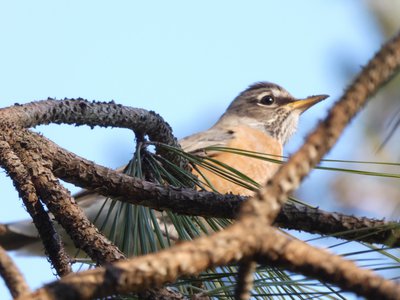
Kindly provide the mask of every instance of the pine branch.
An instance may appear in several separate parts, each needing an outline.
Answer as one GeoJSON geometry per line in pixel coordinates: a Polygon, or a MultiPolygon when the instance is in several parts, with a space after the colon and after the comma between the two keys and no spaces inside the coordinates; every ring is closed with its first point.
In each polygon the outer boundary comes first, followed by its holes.
{"type": "Polygon", "coordinates": [[[289,202],[284,205],[277,217],[274,224],[280,227],[288,229],[305,231],[310,233],[326,235],[347,240],[353,240],[362,242],[386,245],[390,247],[400,247],[400,223],[364,217],[353,216],[335,212],[329,212],[316,208],[289,202]]]}
{"type": "MultiPolygon", "coordinates": [[[[0,120],[4,127],[13,128],[17,127],[28,128],[51,123],[58,124],[73,124],[77,126],[83,125],[87,125],[93,128],[95,126],[131,129],[135,134],[140,141],[148,134],[150,141],[163,143],[172,146],[180,148],[179,143],[172,133],[172,130],[168,123],[164,121],[162,117],[154,112],[143,109],[123,106],[112,102],[91,102],[81,98],[75,99],[71,99],[57,100],[49,98],[48,100],[37,101],[22,105],[18,104],[7,108],[0,109],[0,120]]],[[[165,157],[178,166],[187,169],[189,168],[186,160],[172,152],[164,149],[156,145],[157,154],[165,157]]]]}
{"type": "Polygon", "coordinates": [[[235,291],[235,299],[240,300],[246,300],[250,299],[251,295],[251,291],[253,287],[254,283],[253,273],[255,272],[256,268],[256,263],[250,259],[245,259],[239,263],[239,269],[238,273],[236,286],[235,291]]]}
{"type": "Polygon", "coordinates": [[[0,245],[0,274],[9,290],[13,298],[20,297],[30,293],[30,290],[22,274],[4,249],[0,245]]]}
{"type": "MultiPolygon", "coordinates": [[[[28,212],[31,216],[34,224],[38,232],[51,263],[59,276],[64,276],[71,272],[70,258],[64,248],[59,235],[56,231],[52,222],[49,216],[38,199],[37,192],[27,169],[18,157],[12,150],[9,144],[4,141],[0,141],[0,164],[11,178],[28,212]]],[[[3,136],[7,133],[3,130],[3,136]]]]}

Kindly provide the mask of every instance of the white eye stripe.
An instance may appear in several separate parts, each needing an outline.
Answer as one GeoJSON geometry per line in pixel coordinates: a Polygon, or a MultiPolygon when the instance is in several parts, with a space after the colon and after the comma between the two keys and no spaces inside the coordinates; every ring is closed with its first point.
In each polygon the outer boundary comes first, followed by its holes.
{"type": "Polygon", "coordinates": [[[270,95],[274,97],[275,98],[288,98],[292,96],[288,93],[288,92],[284,90],[275,89],[271,89],[268,91],[260,93],[257,97],[257,100],[261,100],[264,97],[270,95]]]}
{"type": "Polygon", "coordinates": [[[275,97],[284,98],[289,98],[289,97],[291,98],[292,97],[287,91],[283,90],[273,90],[273,94],[275,97]]]}

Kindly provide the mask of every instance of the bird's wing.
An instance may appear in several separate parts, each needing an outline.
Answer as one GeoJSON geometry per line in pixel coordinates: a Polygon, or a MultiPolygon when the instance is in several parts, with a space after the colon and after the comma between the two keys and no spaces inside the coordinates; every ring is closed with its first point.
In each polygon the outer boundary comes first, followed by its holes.
{"type": "Polygon", "coordinates": [[[212,156],[212,153],[208,151],[205,154],[204,148],[214,146],[224,147],[229,145],[229,141],[233,139],[235,134],[234,130],[229,130],[223,129],[216,127],[209,129],[209,130],[192,135],[182,139],[179,142],[183,150],[188,153],[202,155],[206,154],[208,156],[212,156]]]}

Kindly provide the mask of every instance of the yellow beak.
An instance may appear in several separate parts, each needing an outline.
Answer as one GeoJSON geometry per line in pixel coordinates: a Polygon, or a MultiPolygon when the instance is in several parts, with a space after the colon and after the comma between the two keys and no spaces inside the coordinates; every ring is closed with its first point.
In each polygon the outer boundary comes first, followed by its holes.
{"type": "Polygon", "coordinates": [[[329,97],[328,95],[318,95],[316,96],[311,96],[307,98],[298,100],[293,102],[288,103],[287,106],[294,110],[300,110],[302,113],[315,104],[329,97]]]}

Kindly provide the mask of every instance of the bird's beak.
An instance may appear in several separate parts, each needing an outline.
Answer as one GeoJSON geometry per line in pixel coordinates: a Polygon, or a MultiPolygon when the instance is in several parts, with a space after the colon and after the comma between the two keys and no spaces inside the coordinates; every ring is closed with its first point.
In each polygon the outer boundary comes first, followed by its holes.
{"type": "Polygon", "coordinates": [[[287,105],[288,107],[294,110],[300,110],[301,112],[302,113],[315,104],[329,97],[329,95],[319,95],[315,96],[311,96],[304,99],[296,100],[298,101],[291,102],[288,104],[287,105]]]}

